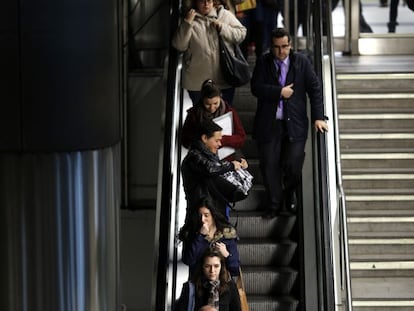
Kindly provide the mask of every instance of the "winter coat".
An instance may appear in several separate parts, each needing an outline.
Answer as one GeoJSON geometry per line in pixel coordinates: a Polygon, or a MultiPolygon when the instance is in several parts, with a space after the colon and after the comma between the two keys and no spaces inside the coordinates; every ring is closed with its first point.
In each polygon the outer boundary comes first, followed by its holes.
{"type": "Polygon", "coordinates": [[[214,20],[218,20],[222,26],[220,34],[228,45],[241,43],[245,38],[247,30],[233,14],[220,5],[217,9],[215,7],[206,17],[198,13],[191,24],[184,20],[182,21],[172,39],[172,46],[181,52],[184,52],[183,60],[182,81],[183,88],[192,91],[199,91],[202,84],[206,79],[213,79],[221,89],[231,88],[231,86],[225,82],[220,67],[218,34],[216,28],[210,23],[214,20]]]}
{"type": "MultiPolygon", "coordinates": [[[[313,123],[316,120],[325,120],[321,86],[320,81],[315,72],[308,58],[304,54],[291,52],[290,55],[290,64],[286,79],[286,85],[293,83],[294,94],[290,98],[284,101],[284,116],[290,141],[302,141],[307,139],[309,124],[307,113],[307,103],[309,98],[311,111],[311,119],[313,123]]],[[[260,143],[265,143],[270,141],[272,136],[271,134],[272,124],[276,115],[277,106],[281,96],[282,87],[278,81],[278,75],[274,63],[274,57],[271,53],[267,53],[258,59],[252,75],[251,84],[251,92],[257,99],[257,105],[254,123],[253,137],[260,143]]]]}
{"type": "Polygon", "coordinates": [[[216,242],[221,242],[225,244],[227,250],[230,254],[225,260],[226,268],[232,276],[239,276],[239,266],[240,266],[238,249],[237,248],[237,243],[238,237],[235,229],[231,227],[223,229],[223,232],[216,232],[214,238],[210,241],[203,235],[199,233],[194,236],[192,240],[184,242],[182,258],[183,263],[189,266],[191,276],[194,273],[196,269],[200,259],[203,255],[206,250],[216,242]]]}
{"type": "Polygon", "coordinates": [[[181,169],[182,174],[184,191],[186,196],[188,207],[192,208],[198,203],[201,198],[210,197],[215,200],[220,210],[224,210],[227,202],[223,201],[223,198],[215,197],[209,186],[210,178],[224,173],[229,171],[234,170],[234,163],[224,160],[219,160],[218,156],[210,151],[200,140],[196,140],[191,146],[187,154],[182,162],[181,169]]]}

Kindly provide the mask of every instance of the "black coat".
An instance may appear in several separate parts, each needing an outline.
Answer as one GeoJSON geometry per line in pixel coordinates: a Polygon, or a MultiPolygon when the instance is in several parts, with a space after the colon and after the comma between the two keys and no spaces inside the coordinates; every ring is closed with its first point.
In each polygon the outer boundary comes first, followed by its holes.
{"type": "MultiPolygon", "coordinates": [[[[221,294],[219,298],[219,311],[241,311],[240,304],[240,300],[238,292],[236,285],[233,281],[229,281],[229,290],[221,294]]],[[[174,307],[174,311],[187,311],[189,298],[189,285],[187,281],[183,286],[181,294],[174,307]]],[[[207,304],[208,296],[209,294],[207,288],[201,298],[195,292],[195,307],[193,311],[196,311],[203,306],[207,304]]],[[[197,292],[197,290],[194,291],[197,292]]]]}
{"type": "Polygon", "coordinates": [[[198,203],[200,199],[209,196],[213,199],[222,207],[221,205],[226,205],[222,198],[216,197],[210,188],[209,179],[210,178],[235,169],[233,163],[225,160],[219,160],[218,156],[207,149],[201,141],[196,141],[191,147],[188,153],[184,159],[181,168],[183,180],[183,185],[189,207],[192,208],[198,203]]]}
{"type": "MultiPolygon", "coordinates": [[[[307,96],[309,97],[311,110],[311,118],[313,123],[316,120],[325,120],[320,80],[317,76],[308,58],[304,54],[291,52],[290,55],[290,64],[286,79],[286,85],[294,83],[293,88],[294,92],[291,98],[285,101],[284,108],[284,114],[290,141],[300,141],[307,140],[309,124],[307,113],[307,96]]],[[[271,140],[271,132],[273,120],[275,119],[277,106],[279,101],[282,87],[278,81],[278,75],[274,63],[274,57],[271,53],[267,53],[258,59],[252,75],[251,84],[251,92],[257,99],[257,106],[254,124],[253,137],[260,143],[265,143],[271,140]]]]}

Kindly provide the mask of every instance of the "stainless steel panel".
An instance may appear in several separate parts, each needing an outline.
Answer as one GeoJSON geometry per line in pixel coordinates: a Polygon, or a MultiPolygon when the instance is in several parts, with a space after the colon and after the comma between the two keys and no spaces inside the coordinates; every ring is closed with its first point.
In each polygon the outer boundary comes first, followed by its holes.
{"type": "Polygon", "coordinates": [[[3,284],[2,310],[25,311],[108,311],[118,310],[118,211],[120,204],[119,173],[120,154],[118,146],[100,150],[68,153],[30,154],[4,153],[0,155],[0,200],[1,244],[4,251],[1,279],[3,284]]]}

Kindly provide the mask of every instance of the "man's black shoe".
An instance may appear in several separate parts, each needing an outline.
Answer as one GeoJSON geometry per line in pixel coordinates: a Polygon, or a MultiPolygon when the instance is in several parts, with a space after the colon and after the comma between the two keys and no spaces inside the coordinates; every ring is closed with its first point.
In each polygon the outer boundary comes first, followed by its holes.
{"type": "Polygon", "coordinates": [[[296,194],[296,192],[294,191],[290,192],[288,192],[286,196],[286,210],[290,213],[295,213],[297,209],[297,203],[298,205],[296,194]]]}

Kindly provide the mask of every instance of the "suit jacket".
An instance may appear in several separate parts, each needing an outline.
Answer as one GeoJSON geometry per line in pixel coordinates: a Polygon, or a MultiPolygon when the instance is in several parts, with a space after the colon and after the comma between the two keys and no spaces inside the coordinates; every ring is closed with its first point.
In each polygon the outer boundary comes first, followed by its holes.
{"type": "MultiPolygon", "coordinates": [[[[321,86],[320,81],[315,72],[308,58],[304,54],[291,52],[290,55],[290,64],[286,79],[286,85],[294,83],[293,88],[294,92],[290,99],[284,101],[284,118],[286,123],[290,141],[298,141],[307,140],[309,124],[307,113],[307,101],[309,96],[312,123],[316,120],[325,120],[321,86]]],[[[282,86],[278,83],[278,74],[274,62],[274,57],[272,53],[267,53],[258,59],[252,75],[251,84],[251,92],[257,99],[257,105],[254,123],[253,137],[260,143],[264,143],[269,142],[272,138],[272,124],[276,116],[276,111],[281,95],[282,86]]]]}

